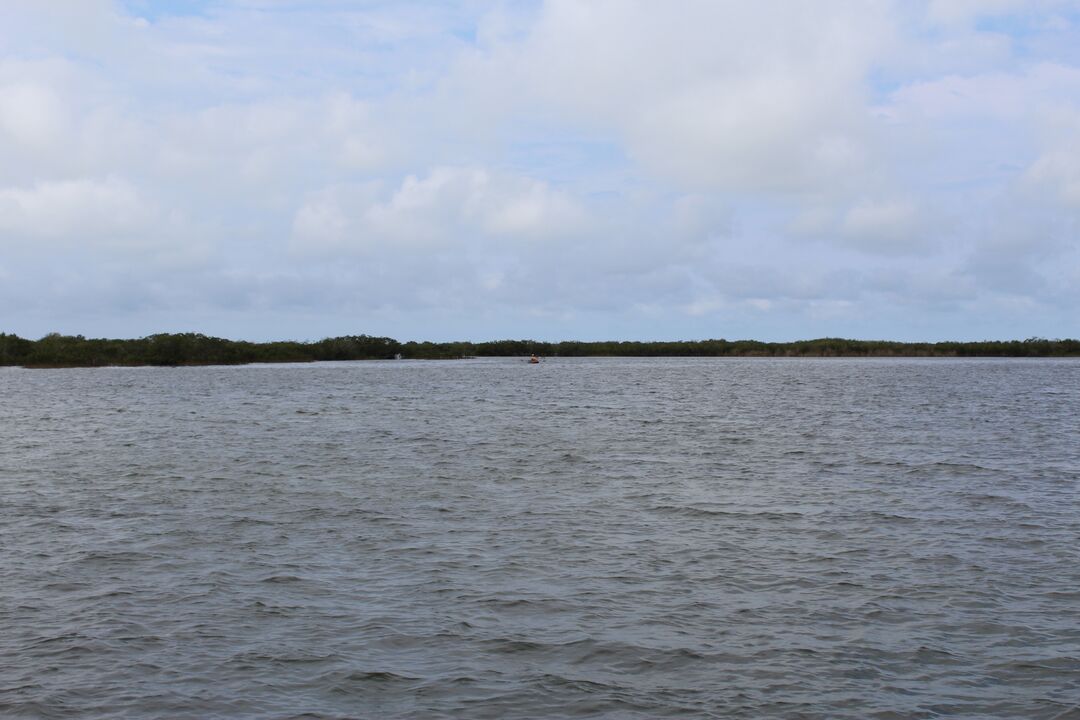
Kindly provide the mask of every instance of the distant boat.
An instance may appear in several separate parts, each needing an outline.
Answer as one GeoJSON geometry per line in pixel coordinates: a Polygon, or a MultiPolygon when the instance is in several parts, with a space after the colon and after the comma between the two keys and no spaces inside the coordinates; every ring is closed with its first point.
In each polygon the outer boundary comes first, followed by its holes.
{"type": "Polygon", "coordinates": [[[534,354],[528,359],[529,364],[538,364],[540,361],[538,357],[534,354]]]}

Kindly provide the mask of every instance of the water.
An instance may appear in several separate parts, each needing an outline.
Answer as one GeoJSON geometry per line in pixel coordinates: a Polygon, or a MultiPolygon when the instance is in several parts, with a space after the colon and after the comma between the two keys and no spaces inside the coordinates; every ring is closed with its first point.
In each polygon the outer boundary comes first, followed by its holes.
{"type": "Polygon", "coordinates": [[[166,369],[0,370],[0,717],[36,718],[1080,718],[1080,361],[978,360],[552,359],[536,367],[508,359],[166,369]]]}

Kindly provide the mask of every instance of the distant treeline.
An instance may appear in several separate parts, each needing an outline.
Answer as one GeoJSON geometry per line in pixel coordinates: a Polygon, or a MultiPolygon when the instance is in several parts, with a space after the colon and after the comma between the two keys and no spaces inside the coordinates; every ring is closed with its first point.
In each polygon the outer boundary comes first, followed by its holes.
{"type": "Polygon", "coordinates": [[[772,357],[1047,357],[1080,356],[1080,339],[1051,340],[1042,338],[1008,341],[909,343],[828,338],[784,343],[717,340],[660,342],[612,341],[591,342],[569,341],[553,343],[528,340],[505,340],[486,342],[400,342],[391,338],[360,335],[329,338],[314,342],[283,341],[260,343],[227,340],[195,333],[159,334],[137,339],[90,339],[53,333],[35,341],[0,332],[0,365],[51,367],[130,365],[187,365],[387,359],[443,359],[482,356],[514,356],[531,355],[575,357],[589,356],[772,357]]]}

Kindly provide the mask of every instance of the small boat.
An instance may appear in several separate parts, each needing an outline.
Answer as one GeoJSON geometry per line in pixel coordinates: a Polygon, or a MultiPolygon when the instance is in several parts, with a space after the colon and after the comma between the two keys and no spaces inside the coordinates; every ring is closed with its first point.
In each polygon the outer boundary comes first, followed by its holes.
{"type": "Polygon", "coordinates": [[[540,361],[538,357],[534,354],[529,358],[528,363],[531,364],[538,364],[540,361]]]}

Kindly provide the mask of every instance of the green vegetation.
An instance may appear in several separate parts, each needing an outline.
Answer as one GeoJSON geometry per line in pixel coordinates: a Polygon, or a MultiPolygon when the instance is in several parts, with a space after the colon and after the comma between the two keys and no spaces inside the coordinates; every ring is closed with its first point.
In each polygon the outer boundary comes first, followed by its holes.
{"type": "Polygon", "coordinates": [[[0,333],[0,365],[18,365],[30,367],[90,367],[116,365],[191,365],[379,359],[390,359],[398,355],[407,359],[442,359],[481,356],[522,356],[530,354],[571,357],[591,356],[774,357],[1049,357],[1080,356],[1080,340],[1031,338],[1021,341],[910,343],[827,338],[786,343],[716,340],[660,342],[590,342],[568,341],[553,343],[528,340],[506,340],[486,342],[400,342],[391,338],[360,335],[329,338],[314,342],[283,341],[260,343],[227,340],[194,333],[158,334],[136,339],[93,339],[52,333],[34,342],[11,334],[0,333]]]}

